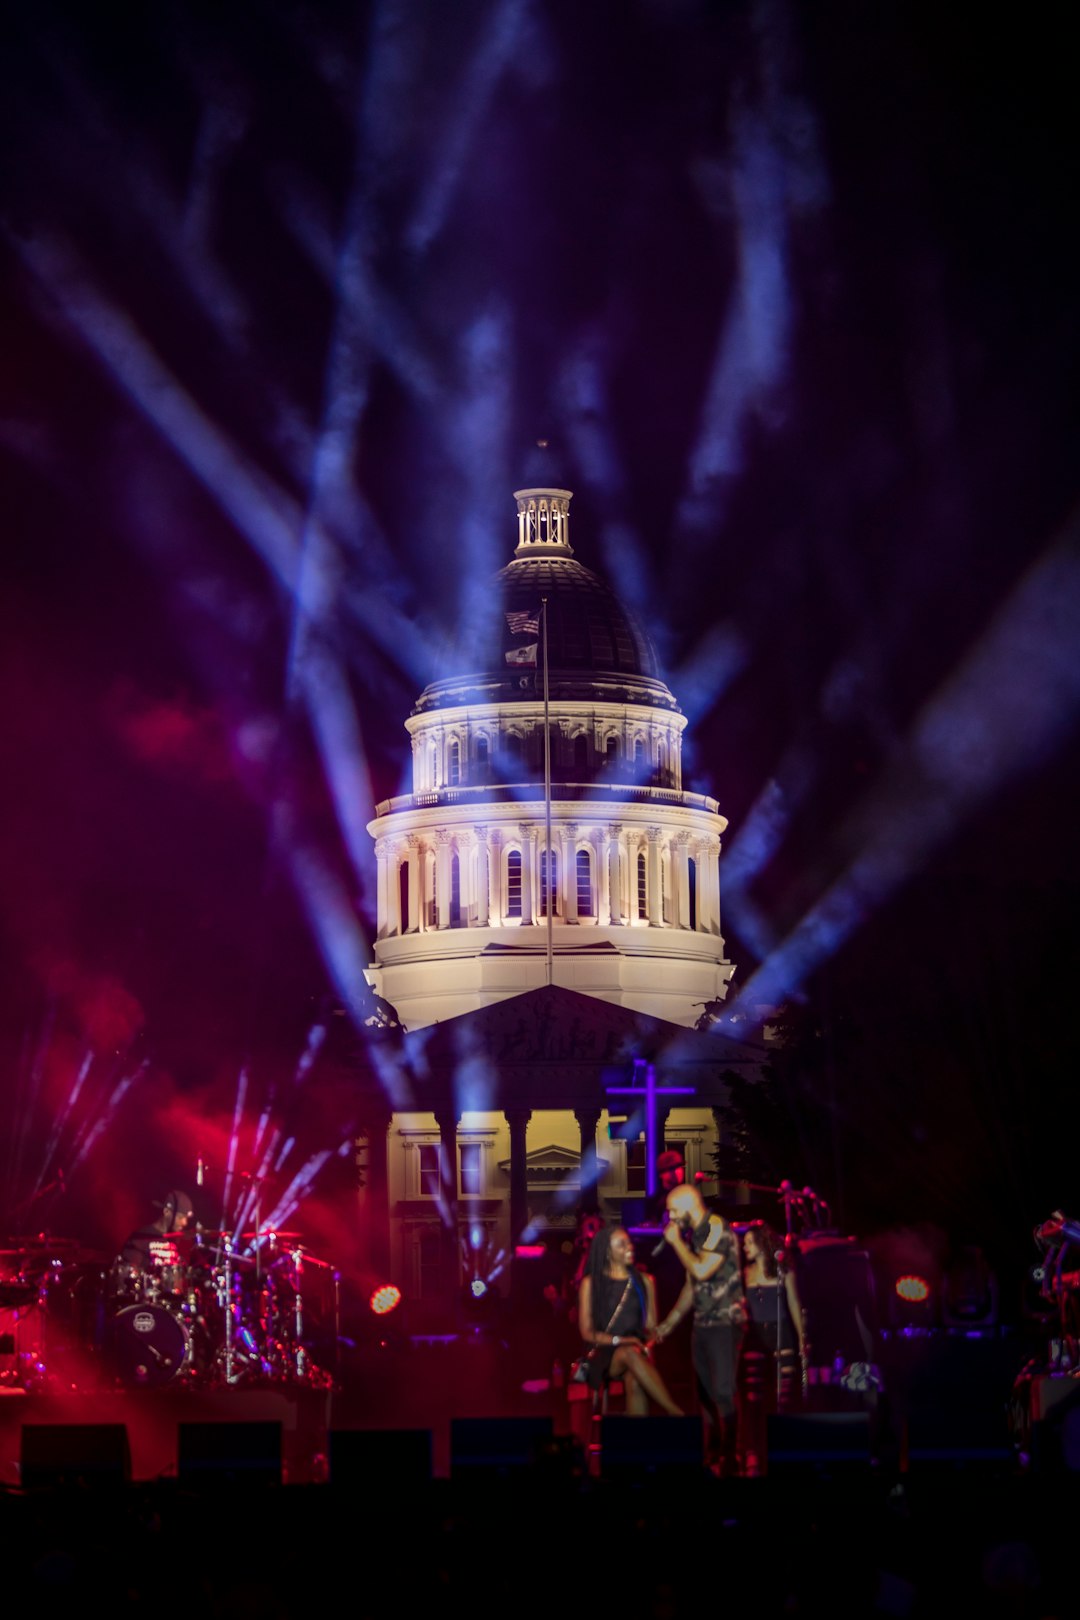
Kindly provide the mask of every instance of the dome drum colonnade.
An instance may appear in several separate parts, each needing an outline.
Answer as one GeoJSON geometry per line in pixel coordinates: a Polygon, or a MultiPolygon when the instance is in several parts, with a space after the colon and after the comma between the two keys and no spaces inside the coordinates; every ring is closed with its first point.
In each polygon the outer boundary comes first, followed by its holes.
{"type": "Polygon", "coordinates": [[[552,800],[552,861],[548,867],[544,824],[519,819],[512,808],[496,822],[456,826],[444,819],[436,828],[381,840],[376,847],[379,878],[379,940],[443,929],[517,929],[546,923],[547,870],[554,880],[553,921],[564,926],[681,928],[719,937],[718,838],[707,841],[686,828],[607,821],[591,824],[580,803],[552,800]]]}
{"type": "Polygon", "coordinates": [[[378,862],[378,929],[371,981],[412,1029],[544,982],[543,941],[530,933],[538,925],[546,935],[549,871],[554,902],[551,921],[553,982],[689,1025],[702,1001],[723,998],[731,972],[720,931],[718,861],[724,821],[714,800],[681,789],[681,739],[686,720],[658,672],[650,640],[603,582],[575,560],[568,539],[568,490],[518,490],[518,544],[513,561],[497,575],[492,601],[494,636],[472,648],[473,670],[426,687],[406,724],[412,738],[413,792],[382,803],[370,825],[378,862]],[[541,601],[547,602],[548,698],[553,782],[548,806],[541,781],[544,732],[538,621],[541,601]],[[532,958],[532,968],[512,981],[486,971],[482,958],[510,952],[532,958]],[[603,975],[581,971],[584,946],[604,946],[609,958],[603,975]]]}

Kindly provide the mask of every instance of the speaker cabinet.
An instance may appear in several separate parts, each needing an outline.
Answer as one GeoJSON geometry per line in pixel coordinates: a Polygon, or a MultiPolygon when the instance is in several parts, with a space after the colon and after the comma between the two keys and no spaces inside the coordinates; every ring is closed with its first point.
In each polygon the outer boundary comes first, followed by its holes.
{"type": "Polygon", "coordinates": [[[488,1418],[452,1418],[450,1426],[451,1452],[451,1474],[456,1477],[465,1474],[475,1477],[484,1473],[501,1474],[520,1471],[533,1466],[543,1452],[553,1444],[553,1423],[551,1417],[492,1417],[488,1418]]]}
{"type": "Polygon", "coordinates": [[[908,1416],[905,1427],[905,1442],[902,1453],[909,1469],[916,1469],[935,1464],[992,1464],[1013,1463],[1015,1452],[1010,1440],[1005,1415],[992,1409],[985,1412],[961,1409],[913,1410],[908,1416]]]}
{"type": "Polygon", "coordinates": [[[123,1485],[131,1480],[131,1461],[127,1430],[124,1424],[24,1424],[21,1433],[20,1481],[25,1489],[51,1486],[92,1485],[123,1485]]]}
{"type": "Polygon", "coordinates": [[[651,1416],[644,1419],[621,1414],[604,1417],[601,1422],[601,1474],[604,1479],[639,1480],[659,1475],[670,1476],[675,1472],[684,1476],[703,1473],[704,1469],[704,1451],[702,1419],[695,1416],[651,1416]]]}
{"type": "Polygon", "coordinates": [[[329,1484],[356,1486],[376,1493],[387,1488],[423,1486],[431,1481],[433,1470],[433,1438],[431,1429],[408,1429],[362,1430],[331,1430],[328,1439],[329,1484]]]}
{"type": "Polygon", "coordinates": [[[870,1421],[867,1413],[833,1411],[802,1414],[770,1414],[767,1419],[767,1466],[770,1473],[792,1467],[842,1467],[868,1466],[871,1460],[870,1421]]]}
{"type": "Polygon", "coordinates": [[[177,1473],[181,1481],[202,1486],[237,1485],[278,1485],[282,1477],[282,1424],[277,1421],[241,1421],[237,1422],[180,1422],[177,1426],[177,1473]]]}

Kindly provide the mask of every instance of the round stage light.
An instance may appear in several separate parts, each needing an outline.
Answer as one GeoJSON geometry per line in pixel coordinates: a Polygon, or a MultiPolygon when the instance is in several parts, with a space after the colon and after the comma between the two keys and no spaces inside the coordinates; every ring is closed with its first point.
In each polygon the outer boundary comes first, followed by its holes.
{"type": "Polygon", "coordinates": [[[926,1301],[930,1295],[930,1286],[925,1279],[914,1274],[906,1274],[897,1279],[895,1286],[895,1291],[898,1297],[911,1303],[920,1303],[926,1301]]]}
{"type": "Polygon", "coordinates": [[[369,1305],[373,1313],[377,1315],[386,1315],[395,1309],[401,1301],[401,1291],[396,1285],[386,1284],[376,1288],[370,1296],[369,1305]]]}

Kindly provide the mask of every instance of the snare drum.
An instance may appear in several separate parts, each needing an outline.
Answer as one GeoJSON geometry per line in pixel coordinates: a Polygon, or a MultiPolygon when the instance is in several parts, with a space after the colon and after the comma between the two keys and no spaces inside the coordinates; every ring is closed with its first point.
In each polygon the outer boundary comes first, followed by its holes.
{"type": "Polygon", "coordinates": [[[180,1318],[159,1304],[145,1303],[128,1306],[115,1316],[111,1325],[111,1351],[119,1377],[124,1383],[139,1386],[160,1386],[172,1382],[184,1371],[190,1361],[191,1343],[188,1328],[180,1318]]]}

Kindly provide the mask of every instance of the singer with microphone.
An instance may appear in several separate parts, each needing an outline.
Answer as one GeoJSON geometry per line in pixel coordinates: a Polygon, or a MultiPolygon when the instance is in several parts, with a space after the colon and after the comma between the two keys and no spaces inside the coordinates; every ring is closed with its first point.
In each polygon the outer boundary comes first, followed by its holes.
{"type": "Polygon", "coordinates": [[[708,1210],[696,1185],[675,1186],[666,1197],[668,1221],[662,1240],[669,1244],[685,1270],[685,1282],[678,1298],[657,1332],[658,1341],[665,1340],[684,1317],[693,1313],[692,1358],[705,1425],[705,1461],[716,1474],[736,1473],[736,1381],[746,1314],[736,1235],[723,1217],[708,1210]]]}

